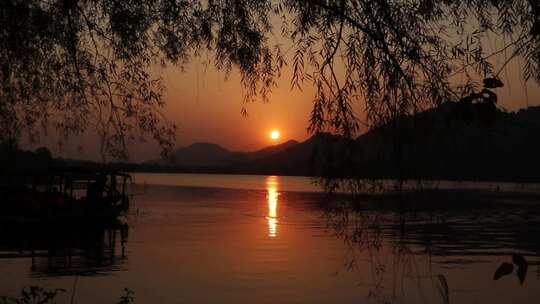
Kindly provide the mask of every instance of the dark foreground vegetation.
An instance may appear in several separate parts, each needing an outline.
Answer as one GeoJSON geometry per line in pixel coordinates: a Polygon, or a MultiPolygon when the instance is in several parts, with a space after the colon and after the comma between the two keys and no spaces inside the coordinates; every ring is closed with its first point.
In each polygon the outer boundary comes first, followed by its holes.
{"type": "MultiPolygon", "coordinates": [[[[0,304],[51,304],[56,303],[59,297],[67,291],[60,289],[55,289],[51,290],[47,289],[37,286],[30,286],[22,289],[19,297],[12,297],[4,296],[0,297],[0,304]]],[[[120,296],[120,298],[117,304],[125,304],[134,303],[134,292],[126,288],[124,290],[124,294],[120,296]]],[[[71,303],[75,303],[72,299],[71,303]]]]}

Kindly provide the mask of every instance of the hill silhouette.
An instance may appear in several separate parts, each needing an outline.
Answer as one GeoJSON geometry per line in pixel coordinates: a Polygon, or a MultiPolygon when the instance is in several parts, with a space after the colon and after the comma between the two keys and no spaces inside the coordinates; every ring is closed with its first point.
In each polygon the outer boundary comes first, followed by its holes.
{"type": "Polygon", "coordinates": [[[538,180],[540,176],[540,144],[538,140],[540,133],[540,107],[532,107],[511,113],[495,109],[486,114],[483,105],[472,105],[464,116],[460,104],[448,103],[414,116],[402,118],[396,122],[379,127],[359,137],[354,146],[354,173],[377,178],[391,178],[400,175],[404,178],[442,179],[457,180],[538,180]]]}
{"type": "Polygon", "coordinates": [[[189,172],[212,172],[258,174],[349,176],[369,178],[410,178],[468,180],[510,180],[531,181],[540,179],[540,107],[530,107],[514,113],[493,109],[488,112],[480,105],[471,105],[467,109],[456,103],[446,103],[439,107],[422,112],[414,116],[403,117],[373,129],[355,139],[346,139],[340,136],[320,132],[303,142],[290,141],[253,152],[232,152],[216,144],[200,143],[178,149],[173,159],[153,161],[146,163],[189,172]]]}
{"type": "Polygon", "coordinates": [[[188,166],[193,165],[203,167],[219,166],[222,161],[229,156],[231,152],[224,148],[216,144],[210,143],[195,143],[189,146],[177,149],[175,154],[170,159],[159,161],[162,164],[171,164],[182,166],[188,166]]]}
{"type": "Polygon", "coordinates": [[[263,163],[277,154],[279,158],[288,153],[289,150],[300,143],[294,140],[290,140],[283,143],[271,146],[252,152],[234,152],[216,144],[208,143],[195,143],[189,146],[178,148],[170,158],[150,161],[146,162],[147,165],[154,165],[180,167],[187,169],[212,170],[237,170],[241,171],[252,165],[258,166],[257,163],[263,163]]]}
{"type": "Polygon", "coordinates": [[[263,174],[366,178],[387,178],[453,180],[469,180],[531,182],[540,182],[540,107],[530,107],[513,113],[494,108],[488,111],[480,105],[471,105],[465,108],[457,103],[448,103],[413,116],[401,117],[373,129],[353,139],[327,133],[318,133],[302,143],[292,140],[251,152],[231,151],[214,143],[197,143],[177,149],[172,157],[165,159],[158,159],[139,164],[122,162],[103,164],[96,162],[54,158],[42,148],[32,152],[2,148],[0,154],[4,169],[7,173],[12,166],[25,172],[45,170],[50,167],[104,168],[133,172],[161,172],[263,174]]]}

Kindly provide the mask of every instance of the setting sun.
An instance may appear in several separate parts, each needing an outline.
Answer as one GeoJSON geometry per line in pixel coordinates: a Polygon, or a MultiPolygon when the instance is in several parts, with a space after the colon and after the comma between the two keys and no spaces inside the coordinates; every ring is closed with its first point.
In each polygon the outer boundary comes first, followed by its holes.
{"type": "Polygon", "coordinates": [[[277,130],[273,130],[269,133],[269,137],[273,140],[276,140],[280,138],[280,132],[277,130]]]}

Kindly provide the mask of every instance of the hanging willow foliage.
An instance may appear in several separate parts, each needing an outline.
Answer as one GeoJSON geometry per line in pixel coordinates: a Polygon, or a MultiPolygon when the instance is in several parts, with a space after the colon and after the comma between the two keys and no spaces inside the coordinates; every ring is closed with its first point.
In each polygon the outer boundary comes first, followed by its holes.
{"type": "Polygon", "coordinates": [[[309,129],[313,132],[329,129],[351,138],[357,134],[360,122],[373,127],[448,101],[456,101],[475,92],[477,79],[490,78],[497,79],[503,67],[494,67],[489,59],[504,51],[508,62],[518,56],[524,59],[523,78],[540,81],[540,6],[536,0],[483,1],[383,0],[256,0],[204,0],[95,0],[9,0],[0,2],[0,124],[2,141],[16,141],[23,130],[34,137],[51,127],[67,138],[91,128],[101,134],[103,154],[126,158],[129,143],[147,134],[152,137],[167,151],[174,147],[175,127],[161,115],[163,84],[160,76],[149,72],[152,65],[183,65],[206,50],[212,55],[214,66],[226,72],[238,69],[246,94],[246,101],[267,98],[284,65],[290,64],[293,70],[292,86],[313,85],[316,89],[309,129]],[[499,50],[486,52],[483,41],[490,35],[504,37],[505,45],[499,50]],[[271,45],[269,37],[280,33],[285,44],[271,45]],[[356,116],[354,109],[360,105],[366,111],[365,119],[356,116]],[[452,79],[463,74],[468,81],[458,84],[452,79]]]}

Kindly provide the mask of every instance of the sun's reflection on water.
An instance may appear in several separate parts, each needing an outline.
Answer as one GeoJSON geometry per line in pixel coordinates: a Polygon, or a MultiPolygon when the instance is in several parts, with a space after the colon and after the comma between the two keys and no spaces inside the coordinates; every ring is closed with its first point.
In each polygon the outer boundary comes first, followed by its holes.
{"type": "Polygon", "coordinates": [[[268,176],[266,179],[267,196],[268,210],[267,220],[268,226],[268,233],[269,237],[276,237],[277,235],[278,221],[277,214],[278,198],[279,194],[278,190],[279,180],[277,176],[268,176]]]}

